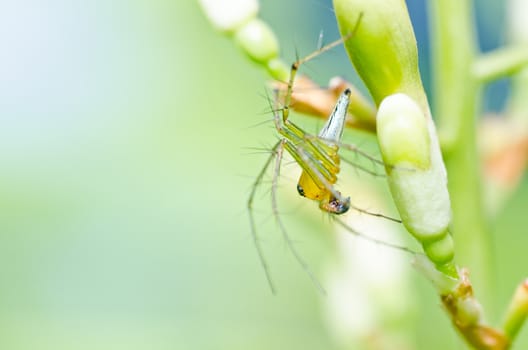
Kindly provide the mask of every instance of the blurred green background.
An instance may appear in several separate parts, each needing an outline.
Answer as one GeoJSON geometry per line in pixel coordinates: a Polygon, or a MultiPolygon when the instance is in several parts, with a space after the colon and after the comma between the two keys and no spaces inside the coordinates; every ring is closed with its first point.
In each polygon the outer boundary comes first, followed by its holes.
{"type": "MultiPolygon", "coordinates": [[[[251,240],[245,206],[250,185],[265,157],[248,148],[270,145],[276,138],[270,124],[252,127],[268,119],[264,73],[243,58],[231,42],[214,31],[194,1],[123,1],[9,0],[0,4],[0,264],[0,349],[340,349],[323,318],[322,298],[287,250],[267,211],[259,219],[263,243],[280,294],[273,297],[269,291],[251,240]]],[[[278,31],[286,59],[293,60],[296,50],[306,54],[314,49],[321,28],[329,39],[338,37],[329,1],[262,2],[262,16],[278,31]]],[[[526,275],[528,239],[522,223],[528,188],[524,185],[504,210],[495,226],[497,259],[497,304],[503,307],[516,284],[526,275]]],[[[412,282],[418,292],[415,340],[419,349],[448,349],[459,343],[428,283],[411,270],[412,282]]],[[[317,273],[334,250],[334,242],[317,229],[328,222],[321,216],[299,219],[297,202],[284,208],[287,224],[307,261],[317,273]]],[[[340,48],[306,67],[312,77],[324,84],[332,75],[355,76],[340,48]]],[[[501,10],[501,2],[478,2],[484,19],[492,5],[501,10]]],[[[422,8],[417,8],[412,17],[424,25],[422,8]]],[[[523,331],[518,349],[528,345],[527,331],[523,331]]],[[[419,40],[424,39],[424,26],[416,30],[419,40]]],[[[499,18],[485,25],[499,27],[499,18]]],[[[265,193],[258,200],[269,201],[265,193]]]]}

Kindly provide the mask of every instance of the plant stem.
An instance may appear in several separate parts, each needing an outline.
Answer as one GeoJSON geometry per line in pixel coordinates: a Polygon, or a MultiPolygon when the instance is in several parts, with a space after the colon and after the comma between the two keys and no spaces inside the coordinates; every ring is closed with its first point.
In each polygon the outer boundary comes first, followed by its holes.
{"type": "Polygon", "coordinates": [[[503,323],[503,327],[505,334],[507,334],[510,339],[513,340],[524,323],[528,315],[528,279],[520,284],[517,288],[505,315],[503,323]]]}
{"type": "Polygon", "coordinates": [[[481,184],[479,160],[476,148],[476,125],[477,105],[480,93],[477,82],[471,73],[472,67],[476,53],[476,38],[474,34],[471,0],[431,0],[431,16],[432,27],[431,34],[434,80],[434,96],[435,110],[433,114],[437,118],[440,138],[443,148],[453,212],[453,224],[456,253],[455,257],[458,263],[469,268],[479,298],[484,306],[489,306],[492,293],[490,278],[491,266],[490,239],[481,197],[481,184]]]}
{"type": "Polygon", "coordinates": [[[482,82],[486,82],[514,74],[527,67],[528,65],[528,46],[524,45],[517,46],[511,46],[499,49],[481,56],[473,65],[473,73],[476,79],[482,82]]]}

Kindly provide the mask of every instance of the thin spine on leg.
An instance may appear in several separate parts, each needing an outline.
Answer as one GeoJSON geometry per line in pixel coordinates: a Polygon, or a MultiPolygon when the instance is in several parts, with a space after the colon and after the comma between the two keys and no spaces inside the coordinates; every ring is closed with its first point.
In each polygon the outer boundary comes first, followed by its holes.
{"type": "Polygon", "coordinates": [[[247,207],[249,216],[251,231],[253,242],[258,254],[261,265],[263,269],[269,286],[274,295],[276,291],[274,284],[272,280],[270,271],[266,261],[264,255],[263,251],[258,239],[254,217],[253,212],[253,202],[256,192],[258,188],[261,184],[262,180],[274,157],[276,157],[279,152],[283,153],[279,149],[283,147],[281,141],[278,141],[273,147],[271,151],[271,155],[269,156],[254,182],[247,203],[247,207]]]}
{"type": "MultiPolygon", "coordinates": [[[[331,194],[337,199],[343,202],[343,198],[341,194],[333,188],[332,184],[329,183],[318,171],[305,152],[301,147],[297,147],[291,151],[296,152],[300,158],[307,168],[311,171],[310,175],[314,175],[331,194]]],[[[390,217],[380,213],[376,213],[368,211],[350,204],[350,207],[360,213],[361,213],[376,217],[384,218],[397,223],[401,223],[402,221],[398,219],[390,217]]]]}
{"type": "Polygon", "coordinates": [[[297,251],[295,247],[293,242],[287,233],[286,229],[280,217],[278,209],[277,200],[277,193],[278,181],[280,174],[280,167],[283,154],[284,146],[288,141],[284,139],[280,141],[281,147],[278,147],[275,160],[275,170],[272,182],[271,199],[272,197],[272,210],[275,217],[278,225],[283,237],[287,244],[288,248],[294,257],[301,266],[306,274],[309,276],[312,282],[319,290],[322,294],[326,294],[326,292],[311,270],[308,265],[297,251]]]}

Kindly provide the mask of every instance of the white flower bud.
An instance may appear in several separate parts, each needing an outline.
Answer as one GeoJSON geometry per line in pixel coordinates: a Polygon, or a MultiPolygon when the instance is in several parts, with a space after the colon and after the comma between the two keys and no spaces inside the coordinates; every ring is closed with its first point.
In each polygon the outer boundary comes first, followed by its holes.
{"type": "MultiPolygon", "coordinates": [[[[449,195],[447,188],[447,177],[432,123],[414,100],[401,92],[384,98],[379,108],[377,116],[377,124],[378,138],[383,158],[388,168],[388,179],[391,191],[405,227],[422,243],[435,241],[445,238],[451,218],[451,211],[449,195]]],[[[446,256],[445,250],[442,255],[446,256]]]]}
{"type": "Polygon", "coordinates": [[[257,0],[198,0],[209,20],[218,30],[228,32],[233,32],[239,27],[253,18],[255,18],[259,10],[259,4],[257,0]]]}

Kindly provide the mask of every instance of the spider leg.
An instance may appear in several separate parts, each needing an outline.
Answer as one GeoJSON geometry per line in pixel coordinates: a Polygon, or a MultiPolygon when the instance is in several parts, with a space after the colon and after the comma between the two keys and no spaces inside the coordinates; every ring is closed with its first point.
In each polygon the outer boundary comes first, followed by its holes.
{"type": "MultiPolygon", "coordinates": [[[[312,282],[322,294],[326,294],[326,292],[308,265],[296,249],[294,244],[288,234],[279,214],[277,200],[277,194],[278,180],[280,173],[280,167],[283,154],[284,146],[277,149],[277,156],[275,160],[275,167],[272,185],[271,197],[272,199],[272,210],[280,230],[289,250],[308,276],[309,276],[312,282]]],[[[290,142],[286,139],[280,141],[281,145],[285,145],[290,142]]]]}
{"type": "Polygon", "coordinates": [[[358,231],[350,226],[346,223],[340,219],[334,216],[330,217],[349,233],[360,238],[373,243],[393,249],[399,250],[413,255],[421,254],[409,248],[377,239],[369,236],[358,231]]]}
{"type": "Polygon", "coordinates": [[[257,190],[262,183],[263,178],[273,159],[279,155],[277,154],[282,154],[282,142],[278,141],[273,147],[270,154],[254,182],[247,202],[247,206],[250,223],[251,233],[254,245],[257,251],[260,262],[263,269],[269,286],[273,294],[276,294],[276,290],[272,279],[268,264],[267,263],[257,234],[253,210],[253,203],[257,190]]]}
{"type": "Polygon", "coordinates": [[[348,34],[326,45],[319,48],[315,51],[304,57],[296,60],[291,66],[290,75],[287,85],[286,92],[284,96],[284,106],[282,116],[282,121],[284,122],[288,119],[289,115],[289,108],[293,91],[293,87],[295,78],[298,71],[301,65],[311,60],[325,52],[328,51],[353,37],[358,29],[364,13],[360,13],[357,21],[352,31],[348,34]]]}

